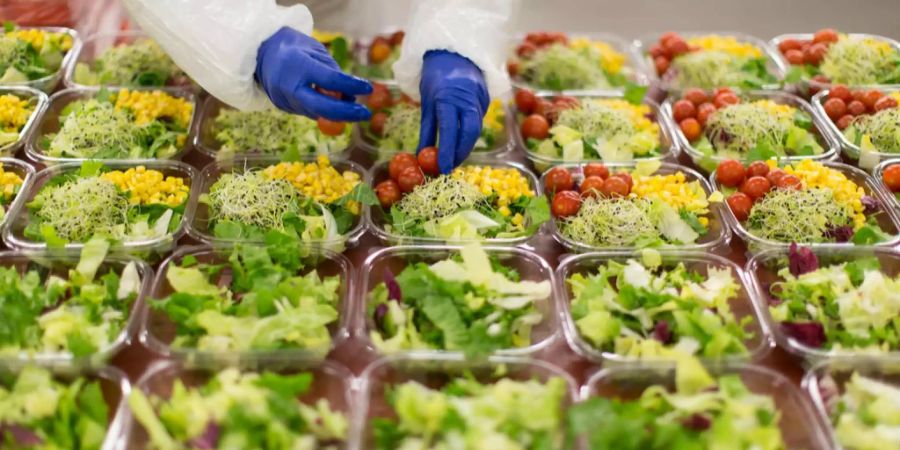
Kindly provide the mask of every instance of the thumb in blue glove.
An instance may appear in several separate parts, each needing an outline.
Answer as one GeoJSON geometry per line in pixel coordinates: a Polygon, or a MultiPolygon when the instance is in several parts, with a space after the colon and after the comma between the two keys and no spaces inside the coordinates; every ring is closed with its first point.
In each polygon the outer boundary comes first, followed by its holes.
{"type": "Polygon", "coordinates": [[[355,96],[369,94],[373,89],[369,82],[342,72],[337,63],[322,44],[311,37],[288,27],[283,27],[262,43],[258,51],[255,77],[274,105],[282,110],[312,118],[322,117],[336,121],[356,121],[367,120],[371,113],[362,105],[355,103],[355,96]],[[318,91],[317,87],[339,93],[341,98],[337,99],[318,91]]]}
{"type": "Polygon", "coordinates": [[[470,60],[456,53],[440,50],[426,52],[424,59],[420,87],[422,110],[419,149],[433,146],[439,133],[438,163],[441,173],[447,174],[462,163],[469,155],[481,134],[482,122],[490,101],[483,74],[479,68],[470,60]]]}

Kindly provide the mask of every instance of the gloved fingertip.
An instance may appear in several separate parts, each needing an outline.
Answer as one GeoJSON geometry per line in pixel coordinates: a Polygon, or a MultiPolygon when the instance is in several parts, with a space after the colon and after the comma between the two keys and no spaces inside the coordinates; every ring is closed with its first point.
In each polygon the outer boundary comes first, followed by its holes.
{"type": "Polygon", "coordinates": [[[438,149],[438,161],[439,169],[441,173],[446,175],[451,173],[455,167],[454,162],[454,153],[452,150],[442,149],[438,149]]]}

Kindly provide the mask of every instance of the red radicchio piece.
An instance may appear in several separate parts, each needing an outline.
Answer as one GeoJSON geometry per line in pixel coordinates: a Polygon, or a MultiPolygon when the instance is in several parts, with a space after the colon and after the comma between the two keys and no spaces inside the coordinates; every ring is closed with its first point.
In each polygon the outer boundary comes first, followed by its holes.
{"type": "Polygon", "coordinates": [[[213,450],[217,447],[220,431],[220,427],[213,422],[209,422],[206,428],[202,434],[194,438],[190,441],[190,445],[194,448],[204,450],[213,450]]]}
{"type": "Polygon", "coordinates": [[[0,424],[0,440],[2,436],[8,433],[12,436],[14,444],[24,447],[28,447],[37,446],[43,444],[43,439],[31,430],[23,426],[16,424],[0,424]]]}
{"type": "Polygon", "coordinates": [[[840,243],[849,242],[852,237],[854,233],[852,226],[839,226],[827,230],[824,234],[827,237],[835,240],[835,241],[840,243]]]}
{"type": "Polygon", "coordinates": [[[384,282],[386,287],[388,291],[388,299],[393,300],[400,302],[402,298],[402,294],[401,289],[394,276],[392,272],[387,268],[384,273],[384,282]]]}
{"type": "Polygon", "coordinates": [[[682,421],[682,425],[687,428],[697,431],[703,431],[709,429],[711,425],[711,420],[703,414],[695,413],[690,416],[682,421]]]}
{"type": "Polygon", "coordinates": [[[385,317],[388,311],[388,307],[386,303],[381,303],[376,307],[373,315],[374,320],[377,326],[381,328],[385,317]]]}
{"type": "Polygon", "coordinates": [[[871,196],[865,195],[861,197],[861,202],[864,207],[864,214],[871,214],[876,212],[881,209],[881,205],[879,201],[875,198],[871,196]]]}
{"type": "Polygon", "coordinates": [[[782,322],[780,325],[785,334],[794,339],[809,347],[818,348],[822,347],[826,340],[824,328],[821,323],[815,322],[782,322]]]}
{"type": "Polygon", "coordinates": [[[670,326],[666,320],[661,320],[655,324],[653,333],[653,337],[657,340],[665,344],[670,343],[673,336],[670,326]]]}
{"type": "Polygon", "coordinates": [[[817,270],[819,266],[818,260],[815,254],[807,247],[798,247],[796,243],[791,243],[789,253],[789,268],[792,275],[797,276],[817,270]]]}

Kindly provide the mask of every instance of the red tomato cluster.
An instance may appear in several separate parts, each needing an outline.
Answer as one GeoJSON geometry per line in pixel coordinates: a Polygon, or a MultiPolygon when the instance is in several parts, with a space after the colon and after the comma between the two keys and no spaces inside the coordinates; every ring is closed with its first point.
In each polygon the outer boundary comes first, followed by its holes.
{"type": "Polygon", "coordinates": [[[827,52],[830,45],[838,41],[838,32],[833,29],[827,28],[817,30],[811,40],[786,39],[779,44],[778,48],[781,53],[788,62],[793,65],[801,65],[806,64],[818,67],[827,52]]]}
{"type": "Polygon", "coordinates": [[[725,87],[714,90],[712,96],[708,96],[701,88],[690,88],[685,90],[681,99],[673,103],[672,108],[673,118],[689,142],[693,142],[700,137],[710,115],[718,109],[741,102],[740,98],[732,89],[725,87]]]}
{"type": "MultiPolygon", "coordinates": [[[[517,46],[516,51],[517,56],[522,59],[529,59],[537,50],[555,43],[568,44],[568,37],[565,33],[559,32],[551,32],[541,31],[539,32],[531,32],[527,33],[523,41],[517,46]]],[[[510,76],[514,77],[518,74],[519,68],[519,63],[513,59],[507,62],[507,68],[510,76]]]]}
{"type": "Polygon", "coordinates": [[[892,193],[896,193],[900,192],[900,164],[889,165],[883,172],[882,175],[882,180],[887,187],[892,193]]]}
{"type": "Polygon", "coordinates": [[[405,35],[404,31],[397,31],[391,34],[376,36],[370,45],[368,51],[368,60],[370,64],[379,64],[388,59],[393,49],[401,45],[405,35]]]}
{"type": "MultiPolygon", "coordinates": [[[[388,116],[386,110],[390,108],[395,104],[395,100],[391,91],[386,85],[378,83],[372,83],[373,90],[368,96],[365,103],[373,114],[369,121],[369,128],[371,132],[377,136],[382,136],[385,122],[388,116]]],[[[405,103],[415,105],[419,104],[405,94],[402,94],[399,99],[399,103],[405,103]]]]}
{"type": "Polygon", "coordinates": [[[544,139],[548,137],[550,127],[556,120],[562,110],[580,107],[580,101],[576,97],[560,95],[552,97],[551,99],[541,98],[528,89],[518,89],[515,94],[515,101],[517,108],[525,117],[520,126],[523,138],[544,139]]]}
{"type": "Polygon", "coordinates": [[[344,132],[346,124],[345,122],[336,121],[332,121],[325,118],[321,117],[317,119],[317,125],[320,131],[324,134],[328,136],[338,136],[344,132]]]}
{"type": "Polygon", "coordinates": [[[559,217],[565,217],[577,214],[584,198],[599,196],[608,197],[625,197],[630,193],[633,186],[633,179],[626,171],[611,175],[609,169],[601,163],[588,163],[582,169],[583,179],[577,187],[571,172],[565,168],[555,167],[546,174],[544,181],[546,193],[552,197],[551,209],[554,216],[559,217]]]}
{"type": "Polygon", "coordinates": [[[659,38],[658,42],[650,47],[648,52],[653,60],[657,74],[660,76],[667,72],[673,59],[683,54],[699,50],[697,47],[691,47],[681,36],[674,32],[666,32],[659,38]]]}
{"type": "Polygon", "coordinates": [[[435,176],[439,175],[438,160],[438,150],[434,147],[426,147],[419,152],[417,157],[410,153],[398,153],[389,161],[388,166],[389,179],[376,184],[375,191],[380,203],[384,208],[388,208],[401,199],[402,194],[409,193],[417,186],[425,183],[425,176],[435,176]]]}
{"type": "Polygon", "coordinates": [[[734,188],[738,188],[738,192],[732,194],[725,200],[739,222],[746,220],[754,203],[763,198],[772,188],[787,189],[800,189],[801,181],[797,176],[789,174],[780,169],[771,169],[764,161],[756,161],[746,166],[738,160],[723,160],[718,166],[715,173],[716,181],[723,186],[734,188]]]}
{"type": "Polygon", "coordinates": [[[865,89],[851,90],[843,85],[833,85],[829,91],[828,97],[823,104],[823,108],[830,119],[842,130],[849,126],[854,117],[874,113],[885,109],[896,108],[899,103],[893,98],[876,89],[863,90],[865,89]]]}

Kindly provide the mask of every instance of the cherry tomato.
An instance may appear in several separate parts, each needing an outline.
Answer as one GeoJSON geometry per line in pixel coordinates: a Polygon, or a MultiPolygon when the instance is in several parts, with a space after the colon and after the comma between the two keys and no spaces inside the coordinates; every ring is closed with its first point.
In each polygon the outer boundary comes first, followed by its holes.
{"type": "Polygon", "coordinates": [[[380,203],[384,208],[388,208],[401,199],[401,194],[399,185],[393,180],[389,179],[381,182],[376,186],[375,191],[380,203]]]}
{"type": "Polygon", "coordinates": [[[394,47],[401,45],[405,36],[405,31],[399,30],[391,34],[389,41],[390,45],[394,47]]]}
{"type": "Polygon", "coordinates": [[[735,94],[734,90],[732,88],[728,87],[718,87],[713,90],[713,97],[719,96],[720,95],[724,93],[728,93],[735,94]]]}
{"type": "Polygon", "coordinates": [[[583,173],[585,177],[591,177],[595,176],[604,179],[608,178],[610,173],[608,168],[604,164],[600,163],[589,163],[583,167],[583,173]]]}
{"type": "Polygon", "coordinates": [[[582,199],[578,192],[572,191],[563,191],[556,194],[553,198],[551,209],[554,216],[559,217],[567,217],[577,214],[581,206],[582,199]]]}
{"type": "Polygon", "coordinates": [[[875,111],[874,107],[878,100],[883,97],[883,93],[876,89],[872,89],[865,92],[865,93],[862,99],[868,111],[873,112],[875,111]]]}
{"type": "Polygon", "coordinates": [[[402,192],[407,193],[411,192],[415,187],[425,183],[425,177],[421,169],[417,166],[406,166],[400,173],[397,182],[402,192]]]}
{"type": "MultiPolygon", "coordinates": [[[[581,182],[580,191],[582,197],[594,197],[603,193],[604,179],[597,176],[588,176],[581,182]]],[[[620,182],[624,185],[623,180],[617,180],[620,182]]]]}
{"type": "Polygon", "coordinates": [[[418,106],[421,104],[420,103],[414,100],[408,95],[406,93],[402,93],[400,96],[399,102],[402,103],[414,106],[418,106]]]}
{"type": "Polygon", "coordinates": [[[867,110],[865,104],[858,100],[853,100],[848,103],[847,108],[847,112],[853,116],[857,116],[866,114],[867,110]]]}
{"type": "Polygon", "coordinates": [[[835,98],[830,98],[823,103],[823,107],[828,117],[835,121],[843,116],[847,113],[847,107],[843,99],[835,98]]]}
{"type": "Polygon", "coordinates": [[[658,75],[663,75],[668,71],[670,64],[670,60],[662,55],[658,57],[654,58],[654,64],[658,75]]]}
{"type": "Polygon", "coordinates": [[[835,121],[836,126],[841,130],[843,130],[850,126],[854,118],[851,114],[846,114],[835,121]]]}
{"type": "Polygon", "coordinates": [[[822,43],[826,44],[833,43],[838,41],[838,33],[834,29],[828,28],[818,30],[814,35],[813,40],[814,43],[822,43]]]}
{"type": "Polygon", "coordinates": [[[651,57],[655,59],[657,57],[662,56],[666,56],[666,54],[664,48],[659,44],[653,44],[649,49],[648,53],[649,53],[651,57]]]}
{"type": "Polygon", "coordinates": [[[553,111],[554,107],[553,103],[546,99],[538,98],[534,109],[533,114],[537,114],[542,116],[550,120],[548,116],[554,114],[553,111]]]}
{"type": "Polygon", "coordinates": [[[702,130],[701,126],[697,119],[693,118],[687,118],[680,122],[679,125],[681,130],[689,142],[693,142],[701,136],[702,130]]]}
{"type": "Polygon", "coordinates": [[[743,221],[747,219],[751,210],[753,202],[748,196],[740,192],[736,192],[728,197],[726,201],[729,207],[738,221],[743,221]]]}
{"type": "Polygon", "coordinates": [[[777,186],[780,179],[787,175],[783,170],[777,168],[770,170],[766,177],[772,186],[777,186]]]}
{"type": "Polygon", "coordinates": [[[528,58],[534,54],[537,50],[537,46],[530,42],[524,42],[518,46],[516,51],[517,55],[521,58],[528,58]]]}
{"type": "Polygon", "coordinates": [[[388,165],[389,176],[393,180],[399,182],[399,177],[402,171],[407,167],[412,166],[418,169],[418,163],[415,156],[410,153],[401,152],[393,156],[388,165]]]}
{"type": "Polygon", "coordinates": [[[532,114],[523,120],[521,127],[521,131],[524,138],[544,139],[548,137],[549,133],[549,124],[546,118],[537,114],[532,114]]]}
{"type": "Polygon", "coordinates": [[[513,61],[508,61],[507,64],[507,70],[509,74],[511,77],[515,77],[518,75],[519,71],[519,65],[517,62],[513,61]]]}
{"type": "Polygon", "coordinates": [[[689,88],[684,91],[683,98],[689,101],[696,107],[700,106],[700,105],[709,101],[709,99],[705,92],[701,89],[697,88],[689,88]]]}
{"type": "Polygon", "coordinates": [[[673,117],[676,122],[681,122],[686,119],[690,118],[694,118],[696,115],[696,109],[694,105],[691,101],[687,100],[678,100],[672,105],[673,117]]]}
{"type": "Polygon", "coordinates": [[[857,89],[859,90],[855,90],[851,91],[851,96],[852,94],[853,99],[864,103],[864,101],[865,95],[867,91],[857,89]]]}
{"type": "Polygon", "coordinates": [[[747,177],[766,177],[770,170],[769,165],[762,161],[753,161],[747,168],[747,177]]]}
{"type": "Polygon", "coordinates": [[[799,50],[802,45],[800,41],[796,39],[786,39],[780,43],[779,43],[778,47],[780,52],[784,54],[789,50],[799,50]]]}
{"type": "Polygon", "coordinates": [[[677,36],[667,40],[663,45],[667,51],[671,56],[673,58],[688,52],[689,51],[689,47],[686,41],[682,38],[677,36]]]}
{"type": "Polygon", "coordinates": [[[317,120],[317,125],[320,131],[327,136],[337,136],[343,133],[345,129],[346,125],[344,122],[332,121],[323,117],[319,117],[317,120]]]}
{"type": "Polygon", "coordinates": [[[545,191],[549,193],[559,193],[557,192],[572,190],[574,186],[573,180],[568,170],[562,167],[555,167],[548,172],[544,178],[545,191]]]}
{"type": "Polygon", "coordinates": [[[697,119],[701,126],[701,127],[705,127],[708,119],[711,115],[717,111],[716,105],[708,102],[702,104],[698,106],[697,111],[697,119]]]}
{"type": "Polygon", "coordinates": [[[579,107],[580,103],[578,99],[574,97],[570,96],[560,95],[562,96],[556,96],[553,100],[553,106],[558,110],[571,109],[579,107]]]}
{"type": "Polygon", "coordinates": [[[894,164],[886,168],[883,173],[882,176],[883,181],[888,188],[892,192],[896,192],[900,191],[900,164],[894,164]]]}
{"type": "Polygon", "coordinates": [[[776,181],[776,187],[780,189],[800,189],[801,185],[801,180],[797,176],[790,174],[786,174],[776,181]]]}
{"type": "Polygon", "coordinates": [[[384,125],[388,117],[386,113],[382,111],[380,111],[373,114],[369,122],[369,128],[371,132],[377,136],[383,136],[384,125]]]}
{"type": "Polygon", "coordinates": [[[379,64],[387,60],[390,55],[391,51],[391,47],[389,43],[381,41],[375,42],[370,46],[368,53],[368,59],[371,64],[379,64]]]}
{"type": "Polygon", "coordinates": [[[379,84],[373,84],[373,90],[367,99],[367,105],[373,112],[390,107],[392,103],[392,98],[390,90],[386,86],[379,84]]]}
{"type": "Polygon", "coordinates": [[[844,85],[836,84],[830,88],[828,96],[829,99],[837,98],[842,100],[846,103],[848,103],[854,99],[848,87],[844,85]]]}
{"type": "Polygon", "coordinates": [[[562,32],[547,32],[547,43],[549,44],[556,43],[565,44],[568,42],[568,38],[566,34],[562,32]]]}
{"type": "Polygon", "coordinates": [[[532,91],[525,89],[521,89],[515,92],[515,103],[520,112],[527,114],[531,114],[534,110],[537,104],[537,98],[532,91]]]}
{"type": "Polygon", "coordinates": [[[603,182],[602,191],[603,195],[607,197],[623,197],[628,195],[630,191],[630,187],[623,177],[617,176],[609,177],[603,182]]]}
{"type": "Polygon", "coordinates": [[[630,192],[633,187],[634,184],[631,175],[626,172],[620,172],[611,176],[610,178],[614,178],[613,177],[622,179],[626,183],[628,188],[628,192],[630,192]]]}
{"type": "Polygon", "coordinates": [[[816,66],[820,64],[828,50],[828,48],[825,44],[821,43],[813,43],[804,53],[804,62],[808,64],[816,66]]]}
{"type": "Polygon", "coordinates": [[[729,105],[739,104],[741,101],[739,97],[735,93],[731,92],[722,92],[714,97],[714,103],[716,107],[720,109],[725,107],[729,105]]]}
{"type": "Polygon", "coordinates": [[[811,40],[800,40],[800,50],[805,53],[809,46],[813,44],[811,40]]]}
{"type": "Polygon", "coordinates": [[[669,31],[664,33],[659,37],[659,42],[660,44],[664,44],[665,42],[671,38],[680,38],[679,34],[673,31],[669,31]]]}
{"type": "Polygon", "coordinates": [[[748,178],[741,184],[740,191],[748,196],[755,201],[763,197],[772,188],[770,183],[764,176],[753,176],[748,178]]]}
{"type": "Polygon", "coordinates": [[[728,187],[737,187],[743,182],[746,176],[746,170],[744,166],[740,161],[734,160],[724,160],[718,164],[716,171],[716,179],[718,183],[728,187]]]}
{"type": "Polygon", "coordinates": [[[438,148],[431,146],[433,147],[426,147],[419,151],[417,158],[418,163],[425,175],[436,176],[440,174],[438,162],[438,148]]]}
{"type": "Polygon", "coordinates": [[[892,97],[888,96],[884,96],[876,101],[874,105],[874,109],[876,112],[892,108],[896,108],[898,105],[897,101],[892,97]]]}
{"type": "Polygon", "coordinates": [[[804,60],[805,60],[803,51],[796,49],[790,49],[784,53],[785,59],[792,65],[800,65],[804,64],[804,60]]]}

